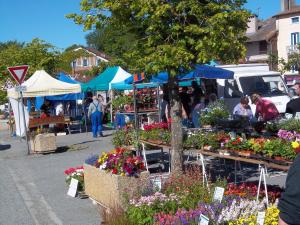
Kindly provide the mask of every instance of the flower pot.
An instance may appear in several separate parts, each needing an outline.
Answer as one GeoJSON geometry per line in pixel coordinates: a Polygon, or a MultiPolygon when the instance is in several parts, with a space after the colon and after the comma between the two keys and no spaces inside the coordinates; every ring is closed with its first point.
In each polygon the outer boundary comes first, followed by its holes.
{"type": "Polygon", "coordinates": [[[149,178],[149,171],[142,172],[138,178],[134,177],[130,177],[112,174],[100,169],[90,165],[84,163],[84,174],[85,192],[89,197],[98,202],[107,208],[119,207],[126,208],[126,199],[131,199],[140,191],[146,188],[148,183],[147,181],[149,178]]]}
{"type": "Polygon", "coordinates": [[[160,140],[152,139],[148,139],[148,142],[156,144],[159,144],[157,145],[164,143],[160,140]]]}
{"type": "Polygon", "coordinates": [[[246,157],[250,157],[252,153],[252,151],[244,150],[239,150],[241,151],[237,151],[237,154],[240,156],[246,157]]]}

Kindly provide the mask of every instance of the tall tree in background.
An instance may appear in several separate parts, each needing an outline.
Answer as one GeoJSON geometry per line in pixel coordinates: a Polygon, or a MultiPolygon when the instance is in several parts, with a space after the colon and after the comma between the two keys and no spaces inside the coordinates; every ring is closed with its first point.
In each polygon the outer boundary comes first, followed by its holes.
{"type": "Polygon", "coordinates": [[[136,34],[131,32],[131,28],[125,26],[121,24],[116,25],[112,25],[108,24],[101,28],[97,29],[90,33],[86,37],[87,45],[98,50],[103,52],[113,58],[113,61],[116,61],[118,65],[126,67],[132,63],[131,57],[127,57],[125,53],[133,50],[137,39],[136,34]]]}
{"type": "Polygon", "coordinates": [[[81,14],[70,14],[67,18],[72,18],[78,24],[83,24],[85,29],[89,29],[97,27],[122,25],[129,28],[131,33],[134,33],[137,38],[136,43],[133,43],[133,49],[124,53],[127,57],[131,57],[135,63],[130,66],[132,70],[146,71],[150,74],[166,71],[169,73],[169,83],[172,124],[171,128],[172,132],[172,159],[171,164],[172,168],[172,172],[182,172],[182,157],[183,153],[182,142],[183,135],[181,121],[181,105],[178,93],[176,74],[191,70],[196,63],[205,63],[213,59],[220,60],[225,63],[230,62],[235,62],[246,54],[244,44],[248,18],[250,14],[245,10],[242,7],[246,0],[139,0],[81,0],[81,14]],[[102,13],[110,11],[110,14],[102,13]]]}

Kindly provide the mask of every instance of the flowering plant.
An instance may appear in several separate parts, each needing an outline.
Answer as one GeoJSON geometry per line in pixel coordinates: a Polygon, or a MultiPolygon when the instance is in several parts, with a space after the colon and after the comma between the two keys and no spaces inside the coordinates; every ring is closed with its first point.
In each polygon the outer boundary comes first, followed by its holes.
{"type": "Polygon", "coordinates": [[[225,145],[225,147],[231,150],[248,150],[249,148],[248,142],[242,138],[241,137],[237,137],[237,138],[229,140],[225,145]]]}
{"type": "Polygon", "coordinates": [[[79,191],[83,191],[84,189],[84,173],[83,166],[78,166],[80,167],[72,168],[72,167],[64,171],[65,175],[66,175],[66,179],[65,180],[68,185],[70,185],[72,178],[78,180],[78,186],[77,190],[79,191]]]}
{"type": "Polygon", "coordinates": [[[200,116],[200,120],[201,124],[206,125],[212,125],[212,126],[216,125],[217,121],[217,120],[227,118],[230,114],[230,113],[226,107],[224,101],[220,100],[218,100],[213,103],[209,104],[207,108],[203,111],[201,112],[200,116]]]}
{"type": "Polygon", "coordinates": [[[165,144],[169,144],[171,139],[171,134],[168,128],[169,128],[169,123],[159,122],[161,123],[153,123],[148,125],[144,125],[144,130],[141,130],[140,134],[142,139],[147,140],[155,140],[160,141],[160,142],[165,144]]]}
{"type": "Polygon", "coordinates": [[[148,125],[144,125],[143,127],[145,131],[148,131],[154,129],[167,129],[169,128],[169,124],[164,122],[161,122],[157,123],[153,123],[148,125]]]}
{"type": "Polygon", "coordinates": [[[138,176],[138,175],[141,171],[145,170],[144,164],[141,157],[137,156],[133,156],[132,152],[121,148],[115,148],[117,149],[111,151],[107,153],[103,152],[101,156],[99,157],[98,161],[99,165],[98,165],[101,170],[105,170],[114,174],[120,175],[123,176],[138,176]]]}
{"type": "MultiPolygon", "coordinates": [[[[224,195],[234,195],[242,197],[251,199],[256,197],[258,189],[257,185],[253,183],[243,183],[239,185],[233,184],[228,184],[228,185],[225,192],[224,191],[224,195]]],[[[281,194],[282,189],[281,189],[278,187],[272,186],[268,186],[268,197],[271,202],[275,202],[275,200],[279,198],[281,194]]],[[[260,197],[263,198],[265,194],[263,190],[263,186],[262,188],[261,186],[260,197]]]]}
{"type": "Polygon", "coordinates": [[[262,153],[264,145],[264,144],[266,140],[265,138],[250,138],[252,139],[248,140],[249,148],[255,152],[256,153],[262,153]]]}
{"type": "MultiPolygon", "coordinates": [[[[279,214],[279,209],[274,206],[267,208],[266,213],[265,219],[264,221],[264,225],[268,225],[273,224],[271,225],[276,225],[278,224],[279,214]]],[[[229,225],[249,225],[256,224],[257,220],[257,218],[256,214],[254,214],[249,217],[245,218],[246,217],[242,217],[235,221],[230,222],[229,225]]]]}
{"type": "Polygon", "coordinates": [[[296,153],[298,153],[296,154],[300,153],[300,145],[298,141],[295,141],[291,142],[292,147],[295,152],[296,153]]]}
{"type": "Polygon", "coordinates": [[[248,217],[256,213],[260,210],[264,208],[265,201],[258,202],[254,200],[242,199],[238,197],[230,197],[226,196],[222,202],[201,203],[194,209],[187,210],[183,209],[178,209],[175,214],[169,213],[160,213],[155,215],[155,225],[176,224],[198,224],[197,222],[199,219],[200,214],[207,216],[213,224],[226,224],[230,221],[234,221],[241,217],[248,217]]]}

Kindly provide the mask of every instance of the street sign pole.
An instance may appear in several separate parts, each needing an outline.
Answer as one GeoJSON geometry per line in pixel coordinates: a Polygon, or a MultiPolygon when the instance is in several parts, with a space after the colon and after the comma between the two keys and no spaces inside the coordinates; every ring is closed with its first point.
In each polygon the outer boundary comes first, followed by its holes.
{"type": "MultiPolygon", "coordinates": [[[[29,66],[27,65],[21,65],[23,66],[19,66],[9,67],[7,68],[12,77],[19,83],[19,86],[16,87],[15,90],[20,93],[21,100],[22,106],[22,112],[23,116],[24,128],[26,140],[27,145],[28,155],[30,154],[30,149],[28,141],[28,137],[27,130],[25,114],[23,96],[23,92],[26,91],[26,86],[21,86],[21,85],[23,82],[27,73],[29,66]]],[[[20,130],[21,132],[20,119],[20,114],[19,116],[19,124],[20,130]]],[[[19,102],[18,103],[18,109],[19,107],[19,102]]],[[[17,100],[19,101],[19,99],[17,100]]]]}

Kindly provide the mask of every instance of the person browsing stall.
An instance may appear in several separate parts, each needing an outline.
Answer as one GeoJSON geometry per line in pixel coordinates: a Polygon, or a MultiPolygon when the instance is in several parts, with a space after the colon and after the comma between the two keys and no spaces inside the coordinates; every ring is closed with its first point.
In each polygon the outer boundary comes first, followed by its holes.
{"type": "Polygon", "coordinates": [[[254,93],[256,94],[252,94],[251,97],[252,104],[255,104],[256,106],[255,118],[262,118],[263,121],[268,121],[273,120],[279,117],[279,115],[280,115],[278,110],[274,103],[268,100],[264,99],[258,94],[254,93]]]}
{"type": "Polygon", "coordinates": [[[233,114],[234,115],[245,117],[248,117],[250,121],[253,117],[253,114],[250,106],[249,105],[249,101],[248,96],[247,98],[246,96],[241,98],[240,103],[239,103],[234,107],[233,114]]]}
{"type": "Polygon", "coordinates": [[[93,100],[90,104],[88,110],[88,116],[91,120],[92,124],[92,129],[93,137],[96,138],[98,134],[103,137],[102,128],[102,105],[98,100],[96,96],[93,96],[93,100]]]}
{"type": "Polygon", "coordinates": [[[286,113],[293,114],[294,117],[298,111],[299,113],[300,111],[300,83],[296,83],[292,88],[295,92],[297,96],[297,98],[290,100],[287,104],[286,109],[286,113]]]}

